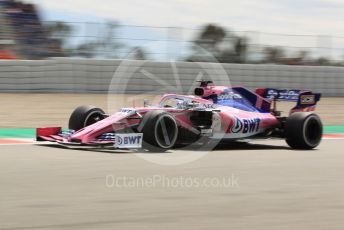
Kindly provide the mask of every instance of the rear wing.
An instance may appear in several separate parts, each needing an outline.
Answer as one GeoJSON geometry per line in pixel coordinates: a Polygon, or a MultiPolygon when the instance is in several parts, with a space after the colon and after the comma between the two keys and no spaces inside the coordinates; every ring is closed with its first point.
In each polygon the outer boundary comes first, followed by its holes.
{"type": "Polygon", "coordinates": [[[256,93],[266,99],[270,100],[274,102],[274,111],[276,106],[275,102],[278,101],[288,101],[295,102],[297,103],[295,107],[291,109],[290,113],[305,111],[303,112],[314,111],[315,107],[318,101],[320,101],[321,95],[321,93],[314,93],[311,91],[306,90],[290,89],[292,90],[286,89],[264,88],[258,88],[257,90],[256,88],[256,93]]]}

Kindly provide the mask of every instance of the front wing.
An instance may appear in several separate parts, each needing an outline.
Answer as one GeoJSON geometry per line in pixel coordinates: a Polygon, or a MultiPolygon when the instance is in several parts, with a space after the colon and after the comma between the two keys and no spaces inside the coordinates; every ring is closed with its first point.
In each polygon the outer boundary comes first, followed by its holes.
{"type": "Polygon", "coordinates": [[[54,142],[66,146],[87,146],[91,147],[102,146],[111,146],[117,149],[137,149],[142,148],[143,133],[105,133],[101,135],[94,140],[90,142],[85,143],[81,142],[72,141],[72,135],[76,132],[73,130],[64,130],[60,127],[49,127],[45,128],[36,128],[36,141],[45,141],[54,142]]]}

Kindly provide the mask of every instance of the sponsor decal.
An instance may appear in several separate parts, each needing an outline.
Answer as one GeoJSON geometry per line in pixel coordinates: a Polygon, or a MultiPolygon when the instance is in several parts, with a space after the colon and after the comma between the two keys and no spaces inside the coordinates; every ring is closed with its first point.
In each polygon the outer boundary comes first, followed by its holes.
{"type": "Polygon", "coordinates": [[[279,95],[277,91],[278,90],[271,89],[267,91],[267,98],[271,99],[276,98],[277,98],[278,94],[279,95]]]}
{"type": "Polygon", "coordinates": [[[231,128],[231,132],[234,133],[240,133],[238,132],[245,133],[253,133],[258,132],[260,123],[260,118],[244,119],[240,119],[236,117],[235,116],[233,127],[231,128]]]}
{"type": "Polygon", "coordinates": [[[283,90],[269,89],[267,92],[267,96],[265,96],[269,99],[287,100],[297,100],[299,95],[300,90],[283,90]]]}
{"type": "Polygon", "coordinates": [[[211,109],[215,109],[216,107],[216,105],[214,104],[202,104],[204,103],[200,104],[200,108],[211,109]]]}
{"type": "Polygon", "coordinates": [[[128,133],[122,134],[118,133],[115,137],[115,142],[114,147],[119,148],[141,148],[142,146],[142,142],[143,134],[141,133],[128,133]]]}
{"type": "Polygon", "coordinates": [[[135,109],[129,108],[124,108],[120,109],[120,112],[125,113],[131,113],[135,111],[135,109]]]}
{"type": "Polygon", "coordinates": [[[232,91],[230,90],[232,89],[226,89],[222,92],[224,93],[219,94],[217,98],[219,100],[235,99],[240,99],[243,97],[239,94],[235,93],[232,91]]]}
{"type": "Polygon", "coordinates": [[[314,104],[315,102],[315,95],[301,95],[300,99],[300,103],[303,104],[307,104],[305,105],[310,104],[314,104]]]}
{"type": "Polygon", "coordinates": [[[284,90],[286,91],[281,91],[280,93],[280,97],[278,98],[282,99],[293,100],[297,100],[299,95],[299,91],[293,90],[284,90]]]}
{"type": "Polygon", "coordinates": [[[237,133],[241,131],[239,130],[243,130],[242,129],[243,124],[241,120],[236,117],[235,116],[234,123],[232,129],[231,128],[232,133],[237,133]]]}

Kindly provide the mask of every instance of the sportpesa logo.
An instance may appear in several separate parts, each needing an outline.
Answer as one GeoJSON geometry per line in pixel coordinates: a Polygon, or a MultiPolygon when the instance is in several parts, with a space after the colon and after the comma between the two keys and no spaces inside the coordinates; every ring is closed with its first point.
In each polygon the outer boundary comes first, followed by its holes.
{"type": "Polygon", "coordinates": [[[247,133],[251,133],[258,132],[259,128],[260,120],[259,118],[245,119],[240,120],[239,118],[235,117],[234,119],[234,123],[231,129],[231,132],[234,133],[240,133],[238,132],[247,133]]]}

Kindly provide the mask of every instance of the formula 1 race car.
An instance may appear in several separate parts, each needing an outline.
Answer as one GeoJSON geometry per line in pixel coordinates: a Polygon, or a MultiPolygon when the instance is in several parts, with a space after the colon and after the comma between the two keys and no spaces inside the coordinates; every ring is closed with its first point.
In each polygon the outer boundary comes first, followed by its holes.
{"type": "Polygon", "coordinates": [[[108,146],[118,149],[143,148],[151,150],[165,150],[173,148],[182,143],[194,143],[202,139],[228,141],[259,138],[284,138],[289,146],[295,149],[311,149],[318,146],[322,137],[322,124],[318,115],[312,113],[322,94],[299,90],[283,90],[268,88],[259,88],[255,92],[243,87],[214,86],[211,81],[201,81],[199,87],[195,88],[194,95],[187,95],[167,94],[162,97],[159,104],[155,106],[147,106],[131,108],[123,108],[111,115],[107,115],[102,109],[92,106],[81,106],[75,109],[69,120],[69,130],[63,130],[59,127],[37,128],[37,140],[55,142],[68,146],[108,146]],[[276,110],[276,101],[296,101],[296,106],[292,108],[288,117],[282,117],[280,112],[276,110]]]}

